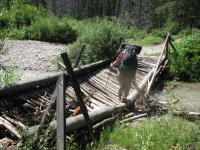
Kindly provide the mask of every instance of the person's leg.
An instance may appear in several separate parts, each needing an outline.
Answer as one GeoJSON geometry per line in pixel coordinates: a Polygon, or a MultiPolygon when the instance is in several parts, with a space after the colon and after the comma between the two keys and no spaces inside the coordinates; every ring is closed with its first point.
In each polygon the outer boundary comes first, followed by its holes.
{"type": "Polygon", "coordinates": [[[133,76],[131,75],[125,75],[124,78],[124,85],[122,98],[122,102],[126,102],[127,97],[129,93],[131,87],[131,83],[133,76]]]}
{"type": "Polygon", "coordinates": [[[119,84],[120,86],[118,91],[118,95],[120,102],[121,100],[121,98],[123,93],[121,92],[123,92],[124,84],[124,78],[122,74],[118,71],[117,75],[119,84]]]}

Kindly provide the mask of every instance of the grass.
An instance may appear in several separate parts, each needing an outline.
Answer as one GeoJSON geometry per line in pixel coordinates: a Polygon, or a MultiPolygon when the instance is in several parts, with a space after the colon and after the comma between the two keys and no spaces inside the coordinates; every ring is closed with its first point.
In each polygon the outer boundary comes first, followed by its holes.
{"type": "Polygon", "coordinates": [[[149,118],[133,127],[130,124],[127,126],[118,122],[115,123],[113,127],[108,126],[100,135],[100,139],[95,148],[88,148],[93,150],[108,149],[116,149],[151,150],[149,149],[155,150],[162,149],[160,150],[181,149],[200,149],[200,134],[199,127],[200,123],[199,121],[195,122],[191,122],[183,118],[178,117],[168,114],[169,115],[158,116],[153,118],[149,118]]]}

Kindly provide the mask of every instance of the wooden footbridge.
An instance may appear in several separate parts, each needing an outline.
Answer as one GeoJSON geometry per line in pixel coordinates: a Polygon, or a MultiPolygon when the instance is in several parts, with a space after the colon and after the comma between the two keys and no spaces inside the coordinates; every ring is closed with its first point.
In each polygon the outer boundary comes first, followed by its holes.
{"type": "MultiPolygon", "coordinates": [[[[61,133],[68,133],[74,131],[87,125],[92,137],[92,131],[98,127],[100,122],[104,121],[108,118],[116,118],[116,114],[129,108],[129,106],[133,105],[137,97],[141,94],[133,84],[128,97],[128,103],[126,104],[120,102],[117,95],[119,86],[116,74],[117,70],[115,69],[110,69],[109,64],[114,59],[107,59],[94,63],[73,69],[73,74],[62,72],[56,73],[53,75],[26,82],[19,82],[9,85],[0,88],[0,125],[5,128],[1,128],[1,138],[13,135],[19,139],[22,137],[17,131],[15,127],[25,128],[25,124],[29,126],[29,129],[25,136],[31,136],[40,129],[40,124],[44,124],[50,126],[57,126],[57,135],[61,142],[57,145],[62,149],[65,136],[61,133]],[[52,117],[55,112],[57,113],[57,121],[52,121],[52,117]],[[80,109],[83,114],[79,114],[80,109]]],[[[173,46],[170,40],[170,36],[168,35],[161,51],[161,55],[158,57],[138,57],[138,61],[139,65],[137,70],[136,79],[136,84],[142,92],[143,94],[148,95],[152,84],[161,71],[164,69],[168,62],[168,44],[173,46]]],[[[69,73],[70,65],[67,71],[69,73]]],[[[64,61],[67,70],[66,62],[64,61]]]]}

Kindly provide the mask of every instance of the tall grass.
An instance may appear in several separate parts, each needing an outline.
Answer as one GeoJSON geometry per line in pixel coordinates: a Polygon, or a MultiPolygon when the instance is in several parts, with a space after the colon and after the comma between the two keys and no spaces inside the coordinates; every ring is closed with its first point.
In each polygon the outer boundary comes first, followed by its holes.
{"type": "Polygon", "coordinates": [[[173,116],[166,115],[161,117],[156,117],[153,119],[150,118],[137,125],[133,127],[129,126],[127,127],[123,124],[116,123],[113,127],[108,127],[101,133],[101,137],[99,142],[97,142],[97,146],[94,148],[89,147],[94,150],[101,149],[113,149],[113,147],[120,149],[127,149],[150,150],[150,149],[154,150],[161,149],[159,150],[180,149],[200,149],[200,137],[199,128],[200,122],[190,122],[185,119],[173,116]]]}

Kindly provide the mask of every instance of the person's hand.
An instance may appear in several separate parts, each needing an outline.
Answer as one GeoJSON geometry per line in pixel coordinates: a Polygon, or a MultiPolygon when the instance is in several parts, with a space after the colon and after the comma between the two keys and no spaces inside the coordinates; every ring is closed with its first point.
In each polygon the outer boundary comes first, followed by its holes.
{"type": "Polygon", "coordinates": [[[111,62],[110,65],[110,67],[113,67],[114,66],[114,62],[111,62]]]}

